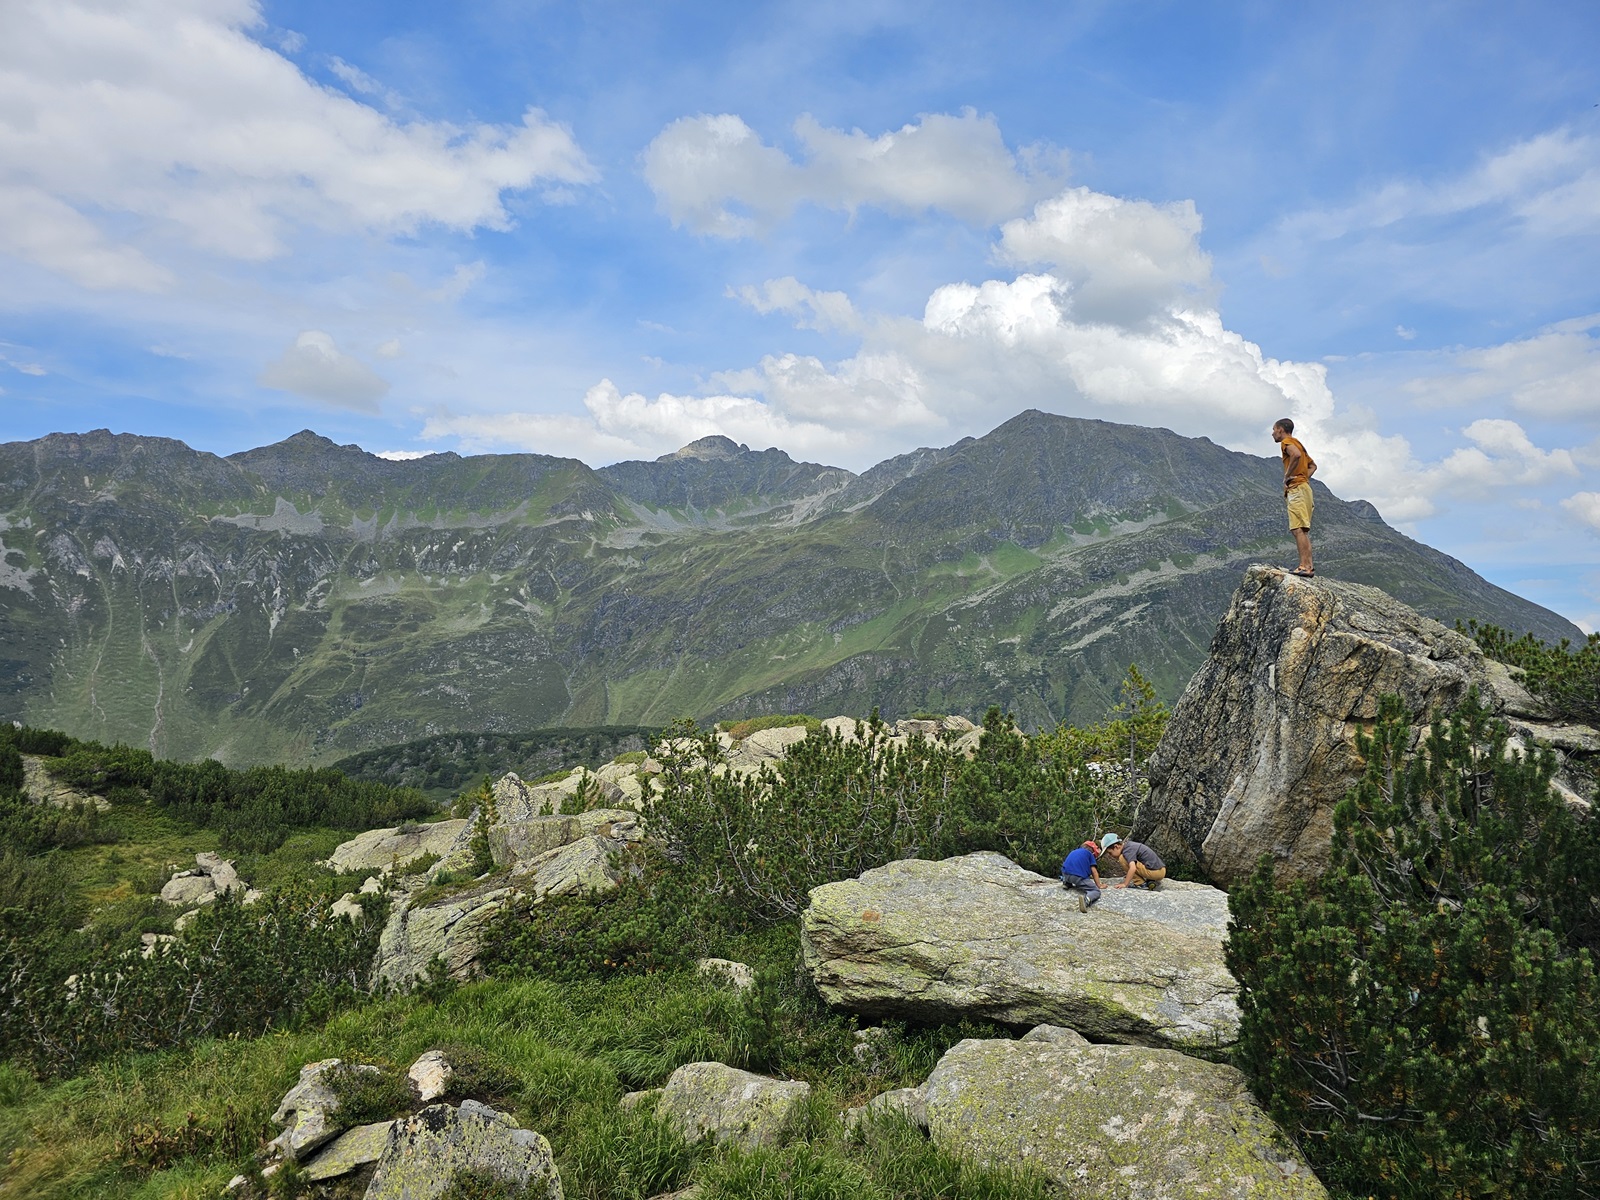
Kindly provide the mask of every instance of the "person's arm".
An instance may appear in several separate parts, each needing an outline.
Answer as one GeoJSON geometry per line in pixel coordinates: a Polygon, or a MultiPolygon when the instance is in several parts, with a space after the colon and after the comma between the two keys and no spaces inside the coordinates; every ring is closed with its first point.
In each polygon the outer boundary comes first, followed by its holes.
{"type": "Polygon", "coordinates": [[[1289,486],[1288,481],[1295,471],[1298,462],[1302,455],[1298,448],[1292,446],[1284,447],[1283,463],[1284,467],[1284,478],[1285,490],[1287,491],[1289,486]]]}
{"type": "Polygon", "coordinates": [[[1101,881],[1098,872],[1097,867],[1091,865],[1090,874],[1097,889],[1101,887],[1101,881]]]}

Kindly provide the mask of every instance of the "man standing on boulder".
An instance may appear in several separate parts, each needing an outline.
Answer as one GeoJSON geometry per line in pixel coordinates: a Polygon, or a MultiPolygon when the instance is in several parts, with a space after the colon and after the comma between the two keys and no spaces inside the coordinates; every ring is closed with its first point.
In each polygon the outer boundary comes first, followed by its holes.
{"type": "Polygon", "coordinates": [[[1314,576],[1312,549],[1309,535],[1313,511],[1313,496],[1309,480],[1318,467],[1302,444],[1292,436],[1294,427],[1292,419],[1285,417],[1276,422],[1272,429],[1272,437],[1280,446],[1289,525],[1298,549],[1299,564],[1291,573],[1299,577],[1310,578],[1314,576]]]}
{"type": "Polygon", "coordinates": [[[1061,876],[1063,888],[1076,892],[1077,901],[1080,912],[1087,912],[1088,907],[1099,900],[1101,895],[1100,880],[1096,865],[1100,852],[1100,846],[1090,839],[1068,854],[1062,865],[1061,876]]]}
{"type": "Polygon", "coordinates": [[[1145,844],[1134,841],[1124,841],[1114,833],[1107,833],[1102,840],[1103,851],[1124,867],[1125,872],[1123,881],[1114,887],[1121,889],[1142,883],[1150,890],[1156,890],[1167,873],[1163,860],[1145,844]]]}

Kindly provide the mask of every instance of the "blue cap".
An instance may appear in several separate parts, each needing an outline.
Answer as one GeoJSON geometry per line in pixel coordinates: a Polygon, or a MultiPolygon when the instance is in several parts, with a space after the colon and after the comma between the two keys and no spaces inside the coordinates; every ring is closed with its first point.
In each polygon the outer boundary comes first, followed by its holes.
{"type": "Polygon", "coordinates": [[[1101,839],[1101,846],[1102,852],[1107,851],[1113,846],[1119,843],[1123,840],[1121,836],[1109,831],[1101,839]]]}

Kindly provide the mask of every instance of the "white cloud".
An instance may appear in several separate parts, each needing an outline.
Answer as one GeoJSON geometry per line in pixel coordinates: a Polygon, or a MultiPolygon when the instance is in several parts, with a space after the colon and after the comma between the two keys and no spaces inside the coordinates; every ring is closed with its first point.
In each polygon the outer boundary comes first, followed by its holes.
{"type": "Polygon", "coordinates": [[[1486,156],[1473,168],[1453,178],[1433,183],[1395,180],[1345,208],[1300,213],[1285,221],[1284,230],[1321,240],[1333,240],[1361,230],[1382,229],[1411,219],[1446,217],[1482,209],[1499,209],[1540,236],[1591,233],[1600,228],[1600,138],[1561,128],[1521,141],[1498,153],[1486,156]]]}
{"type": "Polygon", "coordinates": [[[854,331],[860,329],[861,323],[848,296],[840,291],[818,292],[802,284],[792,276],[767,280],[759,288],[749,285],[728,289],[727,293],[763,315],[779,312],[794,316],[799,327],[825,331],[854,331]]]}
{"type": "Polygon", "coordinates": [[[375,457],[391,461],[412,461],[423,458],[434,452],[430,451],[410,450],[389,450],[375,452],[375,457]]]}
{"type": "Polygon", "coordinates": [[[588,414],[436,414],[427,420],[421,435],[425,439],[456,437],[468,451],[500,446],[574,457],[595,465],[625,459],[652,458],[717,432],[757,448],[779,446],[800,457],[837,457],[845,453],[849,436],[816,421],[792,420],[768,404],[746,397],[726,395],[691,397],[661,393],[654,401],[639,393],[623,393],[607,378],[590,388],[583,400],[588,414]]]}
{"type": "Polygon", "coordinates": [[[501,193],[538,184],[569,185],[591,182],[596,174],[567,130],[531,108],[518,124],[458,126],[434,121],[397,122],[356,99],[308,79],[291,61],[248,36],[264,25],[255,0],[135,0],[111,6],[84,0],[20,0],[0,14],[0,177],[0,250],[93,288],[159,290],[174,283],[166,264],[174,242],[236,259],[257,260],[281,253],[286,230],[299,223],[334,232],[408,233],[430,223],[460,230],[510,225],[501,193]]]}
{"type": "Polygon", "coordinates": [[[1417,332],[1413,329],[1409,328],[1402,324],[1396,324],[1395,331],[1396,336],[1406,341],[1413,341],[1417,336],[1417,332]]]}
{"type": "Polygon", "coordinates": [[[1447,355],[1445,371],[1408,382],[1405,390],[1423,404],[1465,406],[1499,401],[1534,416],[1600,420],[1600,339],[1595,336],[1600,327],[1600,313],[1557,323],[1531,337],[1491,347],[1459,350],[1447,355]]]}
{"type": "Polygon", "coordinates": [[[1585,491],[1577,493],[1561,501],[1562,506],[1578,520],[1596,532],[1600,534],[1600,492],[1585,491]]]}
{"type": "Polygon", "coordinates": [[[728,114],[689,116],[671,123],[645,148],[644,173],[661,209],[675,224],[718,237],[746,237],[770,228],[804,202],[847,212],[869,206],[898,214],[938,210],[985,227],[1021,210],[1049,186],[1049,175],[1032,173],[1033,159],[1008,150],[995,120],[969,110],[958,116],[930,113],[898,130],[873,137],[863,132],[828,129],[807,115],[797,120],[794,131],[805,152],[799,163],[778,147],[767,145],[739,116],[728,114]]]}
{"type": "Polygon", "coordinates": [[[378,401],[389,391],[389,384],[358,359],[340,351],[331,336],[321,331],[312,330],[301,333],[279,358],[265,367],[259,377],[259,382],[267,387],[296,394],[337,406],[367,412],[378,412],[378,401]]]}
{"type": "Polygon", "coordinates": [[[1074,320],[1087,323],[1104,322],[1129,325],[1181,308],[1207,306],[1212,297],[1211,259],[1198,247],[1202,221],[1191,200],[1162,205],[1117,198],[1079,186],[1040,203],[1031,216],[1005,223],[996,255],[1004,263],[1021,266],[1046,265],[1072,286],[1070,305],[1074,320]]]}

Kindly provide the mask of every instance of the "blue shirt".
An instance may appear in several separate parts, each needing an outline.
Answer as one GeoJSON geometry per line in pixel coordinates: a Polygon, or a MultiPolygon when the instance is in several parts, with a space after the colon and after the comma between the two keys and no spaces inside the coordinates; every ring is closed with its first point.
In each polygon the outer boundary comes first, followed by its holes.
{"type": "Polygon", "coordinates": [[[1097,860],[1093,852],[1084,846],[1080,846],[1067,855],[1062,867],[1063,875],[1071,874],[1086,878],[1091,877],[1091,872],[1096,866],[1097,860]]]}

